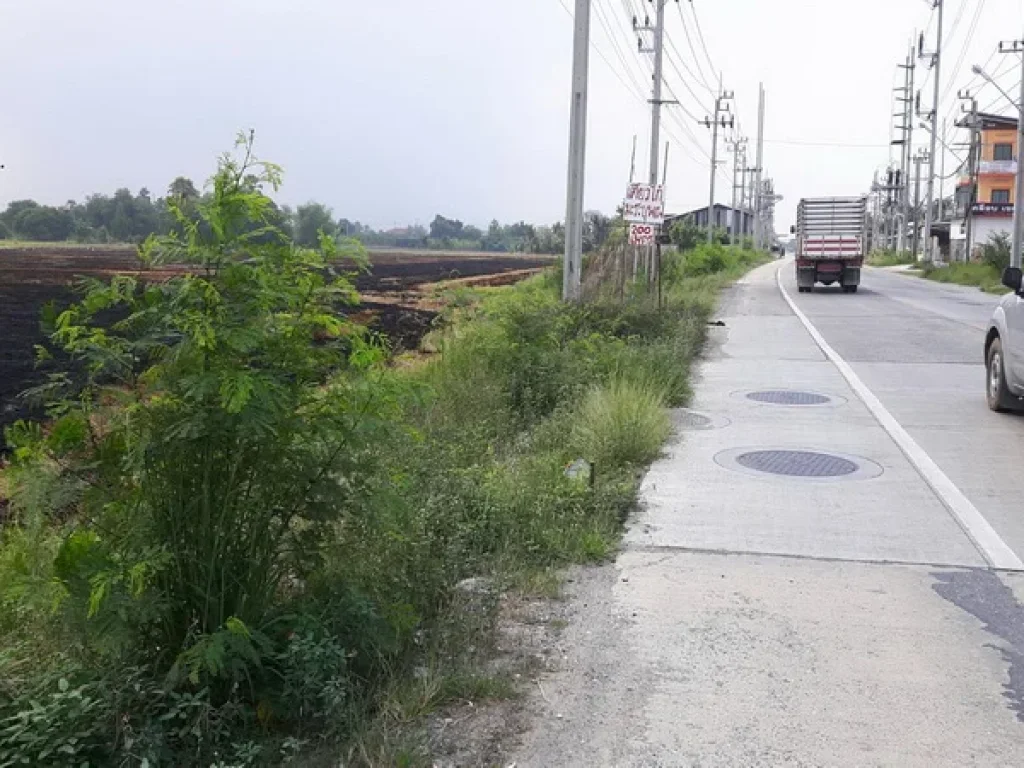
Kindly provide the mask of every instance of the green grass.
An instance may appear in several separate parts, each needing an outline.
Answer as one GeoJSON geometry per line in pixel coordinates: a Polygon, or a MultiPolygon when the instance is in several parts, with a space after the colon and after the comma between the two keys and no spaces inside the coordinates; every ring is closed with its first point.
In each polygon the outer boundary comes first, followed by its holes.
{"type": "Polygon", "coordinates": [[[907,264],[913,264],[916,260],[910,252],[904,251],[880,250],[869,255],[868,260],[868,264],[879,267],[897,266],[907,264]]]}
{"type": "Polygon", "coordinates": [[[586,397],[581,408],[578,436],[581,449],[598,467],[609,466],[614,467],[646,464],[656,458],[671,432],[666,410],[667,390],[657,379],[651,381],[624,371],[607,383],[591,390],[586,397]]]}
{"type": "MultiPolygon", "coordinates": [[[[455,586],[463,579],[481,576],[532,595],[558,596],[562,567],[605,560],[615,552],[645,464],[656,458],[670,433],[666,407],[685,404],[691,395],[691,369],[706,337],[706,325],[724,285],[768,258],[762,254],[719,246],[671,256],[665,262],[663,307],[642,294],[625,303],[562,304],[559,275],[553,271],[511,287],[454,293],[447,327],[432,334],[437,353],[424,365],[383,367],[362,383],[387,400],[388,422],[360,422],[353,412],[353,427],[373,435],[346,474],[337,477],[346,490],[343,511],[314,559],[276,596],[272,615],[285,629],[260,664],[271,672],[217,698],[184,681],[175,684],[147,669],[145,637],[101,636],[125,649],[119,656],[82,652],[82,625],[59,619],[46,592],[4,592],[6,571],[33,571],[51,588],[55,550],[74,505],[62,498],[52,531],[10,530],[0,539],[0,718],[18,713],[41,698],[48,703],[37,730],[21,734],[24,740],[82,733],[80,752],[123,763],[129,746],[114,743],[97,721],[59,697],[54,675],[68,675],[101,700],[103,713],[131,710],[154,744],[177,744],[169,765],[208,765],[212,754],[244,754],[252,742],[260,756],[233,759],[238,765],[274,764],[289,738],[308,739],[318,755],[329,742],[356,764],[430,765],[420,740],[408,734],[418,720],[454,702],[505,698],[514,692],[508,680],[477,675],[473,665],[493,629],[493,603],[467,604],[455,586]],[[597,465],[593,484],[565,476],[565,466],[581,457],[597,465]],[[327,708],[322,693],[336,689],[344,694],[327,708]],[[183,727],[194,716],[203,727],[183,727]]],[[[217,651],[238,664],[228,644],[217,651]]],[[[39,495],[41,508],[56,503],[39,495]]],[[[313,756],[297,764],[318,765],[313,756]]]]}
{"type": "Polygon", "coordinates": [[[924,267],[921,276],[937,282],[979,287],[983,291],[995,294],[1003,294],[1009,291],[1001,284],[1001,272],[995,267],[985,263],[974,262],[970,263],[957,263],[939,267],[924,267]]]}

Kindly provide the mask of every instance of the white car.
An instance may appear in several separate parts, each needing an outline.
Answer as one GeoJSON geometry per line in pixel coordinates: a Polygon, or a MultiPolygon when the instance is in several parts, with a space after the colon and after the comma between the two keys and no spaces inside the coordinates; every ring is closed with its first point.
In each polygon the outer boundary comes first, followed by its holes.
{"type": "Polygon", "coordinates": [[[987,368],[986,385],[986,396],[989,407],[994,411],[1016,410],[1024,406],[1024,316],[1024,274],[1020,268],[1010,267],[1003,272],[1002,283],[1014,291],[1003,298],[990,320],[985,346],[985,359],[987,368]]]}

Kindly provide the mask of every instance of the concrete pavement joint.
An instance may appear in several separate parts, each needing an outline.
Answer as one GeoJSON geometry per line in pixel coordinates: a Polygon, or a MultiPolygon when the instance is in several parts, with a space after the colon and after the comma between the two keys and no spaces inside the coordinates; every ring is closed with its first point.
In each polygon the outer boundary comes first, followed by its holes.
{"type": "MultiPolygon", "coordinates": [[[[886,567],[890,566],[909,567],[926,571],[930,571],[935,568],[968,571],[974,570],[989,573],[996,573],[1002,569],[976,568],[959,563],[931,562],[891,559],[837,557],[752,550],[739,550],[667,545],[628,545],[627,550],[633,553],[671,556],[675,554],[706,555],[734,558],[757,558],[832,563],[886,567]]],[[[647,567],[653,564],[643,564],[647,567]]],[[[665,562],[659,559],[658,563],[665,562]]]]}
{"type": "Polygon", "coordinates": [[[1024,563],[1003,540],[974,505],[911,436],[864,383],[845,360],[832,348],[805,314],[799,308],[784,287],[782,280],[783,263],[776,272],[776,281],[781,295],[826,357],[833,363],[868,409],[952,515],[961,528],[988,563],[995,568],[1013,571],[1024,571],[1024,563]]]}

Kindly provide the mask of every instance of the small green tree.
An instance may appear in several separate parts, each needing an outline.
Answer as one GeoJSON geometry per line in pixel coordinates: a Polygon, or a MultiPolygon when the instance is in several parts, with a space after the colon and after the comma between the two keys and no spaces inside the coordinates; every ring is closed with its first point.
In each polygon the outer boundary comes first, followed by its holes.
{"type": "Polygon", "coordinates": [[[364,375],[379,357],[358,326],[336,314],[336,305],[358,299],[349,280],[332,272],[329,262],[341,255],[360,258],[358,249],[340,255],[333,240],[322,235],[316,248],[298,247],[269,222],[276,213],[262,186],[278,187],[280,169],[254,158],[252,136],[240,137],[241,156],[225,155],[193,219],[172,201],[180,233],[150,237],[139,251],[145,265],[186,264],[189,273],[147,284],[129,275],[89,284],[83,300],[58,316],[53,340],[89,372],[85,388],[51,398],[51,412],[57,419],[49,433],[23,428],[11,431],[19,463],[70,478],[83,493],[54,565],[66,610],[100,633],[118,622],[169,664],[193,678],[235,677],[259,660],[259,633],[287,579],[303,579],[317,564],[324,535],[351,500],[382,397],[364,375]]]}
{"type": "Polygon", "coordinates": [[[670,226],[669,234],[674,245],[682,251],[687,251],[692,249],[705,239],[702,229],[696,226],[689,216],[678,219],[670,226]]]}
{"type": "Polygon", "coordinates": [[[334,219],[331,209],[320,203],[311,202],[297,207],[294,217],[294,240],[300,245],[311,247],[315,246],[319,241],[321,233],[332,237],[337,234],[337,225],[334,219]]]}
{"type": "Polygon", "coordinates": [[[1002,232],[997,232],[990,236],[989,241],[982,246],[982,253],[981,257],[983,262],[997,269],[1000,273],[1009,266],[1011,258],[1011,240],[1009,234],[1002,232]]]}

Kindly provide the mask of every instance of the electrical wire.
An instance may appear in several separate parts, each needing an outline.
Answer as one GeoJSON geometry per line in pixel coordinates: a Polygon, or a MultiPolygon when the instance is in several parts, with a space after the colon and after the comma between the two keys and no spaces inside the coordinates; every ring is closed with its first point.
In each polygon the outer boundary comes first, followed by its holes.
{"type": "Polygon", "coordinates": [[[715,67],[709,54],[696,10],[693,0],[689,0],[691,10],[694,20],[700,43],[712,73],[719,71],[715,67]]]}
{"type": "MultiPolygon", "coordinates": [[[[646,106],[648,102],[643,93],[639,93],[627,83],[618,70],[598,46],[594,40],[590,40],[590,46],[606,64],[612,73],[629,93],[642,104],[646,106]]],[[[565,12],[569,15],[570,19],[574,18],[573,13],[566,4],[566,0],[557,0],[565,12]]]]}
{"type": "MultiPolygon", "coordinates": [[[[665,39],[669,46],[664,51],[674,66],[680,66],[689,76],[691,80],[704,88],[713,98],[717,97],[717,92],[709,87],[703,79],[694,74],[686,62],[685,58],[681,53],[672,40],[670,36],[666,35],[665,39]],[[675,59],[671,59],[674,53],[675,59]]],[[[681,78],[695,98],[705,111],[709,109],[701,103],[700,100],[686,82],[686,78],[679,72],[681,78]]]]}
{"type": "Polygon", "coordinates": [[[885,148],[889,146],[888,144],[874,143],[823,142],[806,140],[788,139],[769,139],[767,138],[763,141],[767,144],[774,144],[795,146],[824,147],[856,148],[873,149],[885,148]]]}
{"type": "MultiPolygon", "coordinates": [[[[703,85],[713,94],[717,93],[716,89],[710,85],[707,78],[704,73],[691,38],[685,16],[682,10],[680,3],[676,4],[683,27],[684,34],[698,72],[703,85]]],[[[712,72],[712,81],[714,78],[714,72],[712,72]]]]}
{"type": "Polygon", "coordinates": [[[606,35],[612,46],[614,52],[622,65],[623,69],[640,93],[644,93],[644,87],[642,79],[638,80],[634,70],[630,66],[626,58],[623,54],[619,41],[606,17],[601,0],[592,4],[600,23],[603,28],[606,35]]]}
{"type": "Polygon", "coordinates": [[[969,0],[962,0],[956,16],[950,28],[947,39],[952,41],[955,36],[956,32],[963,17],[969,0]]]}
{"type": "Polygon", "coordinates": [[[710,109],[702,102],[700,98],[690,85],[688,80],[682,73],[675,60],[670,55],[666,57],[670,65],[675,72],[683,86],[690,94],[695,102],[705,113],[709,113],[710,109]]]}
{"type": "MultiPolygon", "coordinates": [[[[1003,103],[1003,109],[1008,109],[1012,107],[1014,109],[1019,109],[1019,105],[1014,102],[1007,104],[1007,99],[1005,95],[999,94],[995,100],[980,112],[987,113],[999,105],[1003,103]]],[[[1011,94],[1018,90],[1021,85],[1021,81],[1019,78],[1016,83],[1011,88],[1003,90],[1006,90],[1011,94]]]]}
{"type": "Polygon", "coordinates": [[[939,99],[939,103],[934,106],[938,113],[940,105],[944,103],[953,89],[956,78],[959,74],[968,51],[968,49],[976,31],[986,0],[979,0],[973,18],[954,68],[949,78],[949,82],[944,93],[939,99]]]}

